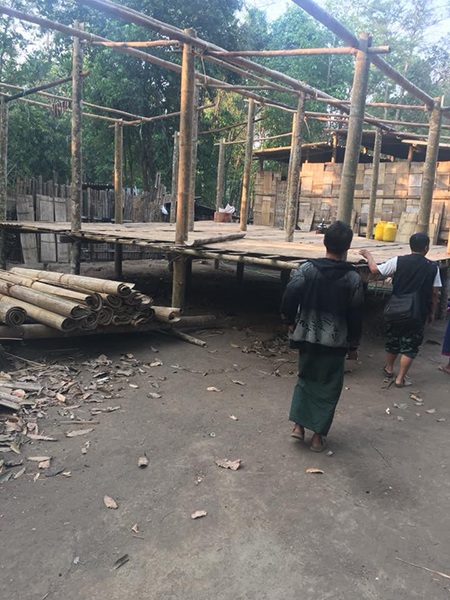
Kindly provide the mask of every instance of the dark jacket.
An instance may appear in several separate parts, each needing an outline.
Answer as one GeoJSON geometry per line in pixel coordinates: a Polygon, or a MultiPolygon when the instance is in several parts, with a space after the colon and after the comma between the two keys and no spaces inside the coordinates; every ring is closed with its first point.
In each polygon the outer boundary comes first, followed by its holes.
{"type": "Polygon", "coordinates": [[[413,254],[398,257],[397,262],[397,270],[393,278],[393,294],[397,296],[419,292],[421,318],[424,323],[431,312],[432,300],[432,293],[434,282],[438,269],[437,265],[422,255],[413,253],[413,254]]]}
{"type": "Polygon", "coordinates": [[[356,349],[359,344],[362,331],[362,313],[364,296],[362,282],[354,267],[348,262],[323,258],[311,260],[298,268],[286,288],[282,301],[281,311],[283,320],[291,325],[295,323],[295,329],[291,336],[291,346],[303,348],[304,343],[323,346],[343,353],[350,349],[356,349]]]}

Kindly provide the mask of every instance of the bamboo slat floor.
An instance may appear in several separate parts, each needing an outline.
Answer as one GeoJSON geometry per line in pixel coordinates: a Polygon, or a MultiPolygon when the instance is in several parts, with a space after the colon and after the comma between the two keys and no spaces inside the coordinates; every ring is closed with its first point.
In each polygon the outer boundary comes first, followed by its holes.
{"type": "MultiPolygon", "coordinates": [[[[291,269],[308,259],[323,256],[323,237],[315,234],[295,231],[293,243],[284,242],[285,232],[278,229],[261,226],[250,225],[244,239],[220,242],[193,248],[175,246],[175,224],[165,223],[133,223],[116,225],[112,223],[83,223],[81,232],[75,237],[87,240],[154,247],[152,248],[177,252],[200,258],[221,258],[238,262],[258,264],[280,269],[291,269]]],[[[373,254],[377,262],[381,263],[395,256],[408,254],[410,250],[408,244],[382,242],[355,237],[347,259],[362,268],[366,263],[358,253],[360,248],[368,248],[373,254]]],[[[22,232],[45,233],[49,232],[70,237],[70,223],[23,221],[9,221],[0,223],[0,227],[22,232]]],[[[189,242],[239,232],[239,226],[235,224],[216,223],[211,221],[195,222],[195,231],[189,233],[189,242]]],[[[445,246],[433,246],[428,256],[432,260],[438,262],[441,267],[450,266],[450,257],[445,246]]]]}

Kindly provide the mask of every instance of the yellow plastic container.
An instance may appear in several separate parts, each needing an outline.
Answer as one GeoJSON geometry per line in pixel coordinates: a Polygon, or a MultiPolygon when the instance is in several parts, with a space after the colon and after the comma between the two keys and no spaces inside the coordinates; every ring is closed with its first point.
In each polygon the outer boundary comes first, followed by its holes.
{"type": "Polygon", "coordinates": [[[380,221],[376,224],[375,228],[374,239],[378,241],[383,241],[384,231],[384,229],[386,225],[386,221],[380,221]]]}
{"type": "Polygon", "coordinates": [[[385,226],[384,227],[383,237],[383,241],[388,242],[394,242],[396,238],[397,230],[397,226],[395,222],[387,222],[385,226]]]}

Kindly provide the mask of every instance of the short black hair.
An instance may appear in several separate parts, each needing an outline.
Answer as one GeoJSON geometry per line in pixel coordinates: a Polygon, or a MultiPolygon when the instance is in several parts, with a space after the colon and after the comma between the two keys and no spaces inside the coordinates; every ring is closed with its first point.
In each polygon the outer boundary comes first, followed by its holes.
{"type": "Polygon", "coordinates": [[[426,233],[420,232],[412,235],[409,241],[410,247],[412,252],[423,252],[426,248],[430,246],[430,238],[426,233]]]}
{"type": "Polygon", "coordinates": [[[326,231],[324,237],[324,244],[328,251],[328,252],[340,255],[345,253],[350,247],[353,237],[353,231],[349,225],[341,221],[335,221],[326,231]]]}

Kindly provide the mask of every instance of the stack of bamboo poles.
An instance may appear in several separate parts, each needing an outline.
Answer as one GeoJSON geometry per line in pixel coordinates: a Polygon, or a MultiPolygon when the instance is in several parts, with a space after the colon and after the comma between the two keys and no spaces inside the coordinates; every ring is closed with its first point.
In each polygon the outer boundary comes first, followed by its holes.
{"type": "Polygon", "coordinates": [[[20,326],[28,319],[54,329],[67,333],[83,330],[87,331],[108,326],[125,326],[137,327],[155,320],[167,323],[172,323],[179,319],[179,310],[162,307],[154,307],[151,298],[133,289],[135,285],[126,283],[61,273],[22,268],[14,268],[9,271],[0,270],[0,322],[14,326],[20,326]]]}

